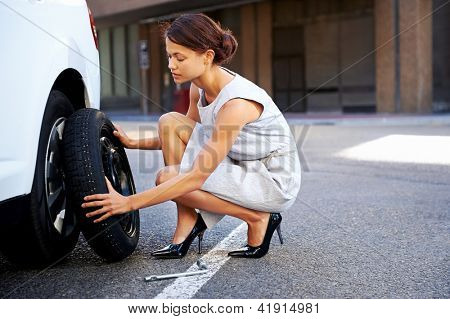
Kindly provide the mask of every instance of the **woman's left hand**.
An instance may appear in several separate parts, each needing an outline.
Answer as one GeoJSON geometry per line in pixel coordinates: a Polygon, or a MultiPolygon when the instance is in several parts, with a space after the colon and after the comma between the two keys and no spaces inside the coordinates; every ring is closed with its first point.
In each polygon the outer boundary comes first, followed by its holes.
{"type": "Polygon", "coordinates": [[[114,215],[117,215],[127,213],[132,210],[131,203],[129,197],[124,196],[120,194],[114,189],[109,180],[105,177],[109,193],[107,194],[98,194],[90,195],[83,198],[85,202],[80,206],[84,208],[93,207],[101,207],[97,210],[86,214],[87,217],[90,217],[102,214],[104,215],[94,221],[94,223],[100,222],[114,215]]]}

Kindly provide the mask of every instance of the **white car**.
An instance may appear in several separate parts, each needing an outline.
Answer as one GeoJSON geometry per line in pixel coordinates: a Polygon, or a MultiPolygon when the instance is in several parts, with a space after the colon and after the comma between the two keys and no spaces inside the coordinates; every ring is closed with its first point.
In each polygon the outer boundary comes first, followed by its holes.
{"type": "Polygon", "coordinates": [[[93,18],[85,0],[0,0],[0,218],[0,251],[12,260],[44,264],[61,260],[70,253],[77,243],[81,228],[90,244],[98,254],[108,260],[117,260],[125,257],[133,251],[139,234],[139,219],[138,212],[127,213],[128,223],[123,221],[96,226],[84,218],[85,211],[81,211],[80,202],[85,195],[105,190],[104,175],[115,181],[115,187],[122,192],[134,193],[134,183],[125,153],[119,142],[112,135],[113,125],[99,109],[100,97],[100,75],[98,42],[93,18]],[[113,234],[109,233],[115,226],[120,228],[113,234]],[[79,156],[89,153],[93,158],[79,156]],[[119,240],[114,243],[111,238],[119,240]]]}

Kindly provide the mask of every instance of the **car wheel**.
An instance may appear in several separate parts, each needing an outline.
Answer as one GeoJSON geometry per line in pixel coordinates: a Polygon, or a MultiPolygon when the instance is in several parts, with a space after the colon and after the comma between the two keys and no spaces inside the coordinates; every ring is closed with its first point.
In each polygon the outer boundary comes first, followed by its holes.
{"type": "Polygon", "coordinates": [[[61,91],[53,90],[49,95],[41,127],[34,178],[31,193],[26,202],[27,211],[23,220],[17,224],[11,225],[6,229],[2,229],[0,236],[1,249],[4,254],[9,257],[12,261],[39,265],[52,263],[63,259],[74,249],[79,237],[78,223],[73,208],[66,201],[66,193],[63,169],[63,163],[61,145],[65,121],[74,111],[72,104],[68,98],[61,91]]]}
{"type": "Polygon", "coordinates": [[[115,190],[125,196],[135,194],[136,190],[127,156],[120,142],[113,134],[114,126],[104,113],[94,109],[83,109],[77,111],[66,121],[63,142],[65,169],[67,188],[69,195],[68,200],[76,209],[77,216],[80,221],[80,228],[89,245],[98,255],[107,261],[118,261],[130,255],[135,249],[138,242],[140,229],[139,210],[133,211],[125,214],[113,216],[99,223],[93,223],[94,218],[88,218],[84,215],[99,208],[81,208],[84,196],[100,193],[108,193],[105,176],[109,179],[115,190]]]}

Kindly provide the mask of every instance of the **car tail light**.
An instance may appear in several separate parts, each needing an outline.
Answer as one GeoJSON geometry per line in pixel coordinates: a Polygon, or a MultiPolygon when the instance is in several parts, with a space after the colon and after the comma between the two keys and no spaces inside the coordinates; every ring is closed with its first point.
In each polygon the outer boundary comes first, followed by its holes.
{"type": "Polygon", "coordinates": [[[94,40],[97,49],[98,51],[98,40],[96,28],[93,16],[91,11],[88,7],[90,22],[91,28],[94,40]]]}

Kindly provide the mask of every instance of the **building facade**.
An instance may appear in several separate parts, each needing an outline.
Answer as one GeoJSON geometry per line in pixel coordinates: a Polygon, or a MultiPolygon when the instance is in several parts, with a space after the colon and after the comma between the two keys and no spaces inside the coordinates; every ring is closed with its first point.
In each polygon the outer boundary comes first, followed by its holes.
{"type": "Polygon", "coordinates": [[[255,82],[269,93],[283,112],[336,112],[427,113],[448,112],[450,108],[450,47],[448,39],[450,28],[450,5],[444,0],[265,0],[258,1],[184,0],[136,0],[132,1],[88,0],[97,25],[102,73],[102,107],[145,113],[163,113],[173,110],[184,112],[186,108],[188,85],[176,86],[171,79],[159,25],[159,21],[168,21],[185,12],[203,12],[233,31],[239,43],[237,54],[227,67],[255,82]]]}

